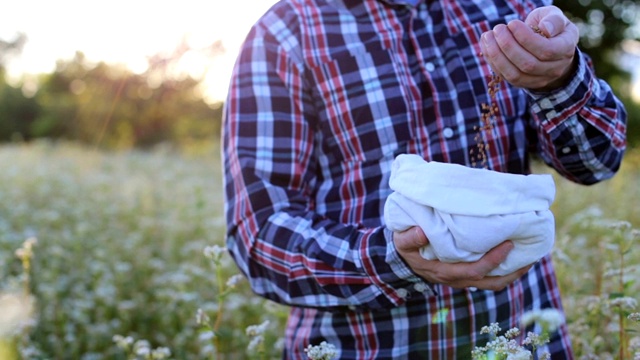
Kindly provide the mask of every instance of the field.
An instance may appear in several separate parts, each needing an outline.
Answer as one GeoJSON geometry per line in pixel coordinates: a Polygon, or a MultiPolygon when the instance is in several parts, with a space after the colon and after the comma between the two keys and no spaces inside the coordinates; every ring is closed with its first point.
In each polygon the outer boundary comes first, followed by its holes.
{"type": "MultiPolygon", "coordinates": [[[[148,152],[107,153],[74,145],[43,142],[27,145],[3,145],[0,151],[0,358],[38,359],[147,359],[168,357],[178,359],[278,358],[286,309],[255,297],[242,280],[227,253],[218,253],[223,243],[224,226],[220,161],[218,152],[196,155],[178,154],[162,147],[148,152]],[[32,321],[17,329],[19,315],[33,310],[32,321]]],[[[590,187],[579,186],[556,177],[558,192],[553,208],[557,223],[557,245],[554,253],[576,353],[586,359],[633,358],[632,349],[640,325],[625,318],[628,313],[637,312],[640,290],[636,282],[640,253],[632,248],[640,242],[640,213],[640,152],[629,153],[619,174],[612,180],[590,187]]],[[[537,172],[549,171],[544,166],[536,165],[537,172]]]]}

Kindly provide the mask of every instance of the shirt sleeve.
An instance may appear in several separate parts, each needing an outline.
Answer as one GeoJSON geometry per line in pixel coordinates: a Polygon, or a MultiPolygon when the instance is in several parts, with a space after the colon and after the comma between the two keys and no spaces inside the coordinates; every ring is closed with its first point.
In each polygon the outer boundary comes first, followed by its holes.
{"type": "Polygon", "coordinates": [[[596,77],[591,61],[586,54],[576,49],[578,66],[572,80],[564,87],[549,93],[529,92],[534,123],[533,127],[537,130],[537,149],[543,160],[568,179],[581,184],[593,184],[612,177],[619,168],[626,145],[626,112],[622,103],[614,94],[609,85],[596,77]]]}
{"type": "Polygon", "coordinates": [[[303,307],[341,307],[388,308],[404,303],[408,287],[420,282],[399,256],[383,227],[367,228],[336,222],[314,211],[314,196],[319,164],[315,156],[314,107],[305,82],[304,69],[296,57],[296,45],[292,39],[276,39],[276,35],[254,28],[242,48],[233,73],[223,126],[223,154],[225,189],[225,211],[227,219],[227,245],[236,263],[249,280],[254,292],[275,302],[303,307]]]}

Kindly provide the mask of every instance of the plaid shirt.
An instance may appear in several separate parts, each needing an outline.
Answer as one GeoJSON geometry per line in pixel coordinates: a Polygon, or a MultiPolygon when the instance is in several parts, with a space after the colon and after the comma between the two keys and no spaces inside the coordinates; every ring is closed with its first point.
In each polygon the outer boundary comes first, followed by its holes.
{"type": "MultiPolygon", "coordinates": [[[[497,321],[504,330],[516,326],[523,311],[549,307],[562,308],[554,271],[548,256],[534,266],[526,275],[501,292],[461,290],[424,282],[410,270],[396,252],[389,231],[384,228],[382,210],[389,191],[390,164],[399,153],[418,153],[428,160],[472,165],[471,150],[477,146],[476,136],[483,103],[490,103],[487,84],[492,72],[480,54],[480,34],[512,19],[523,19],[536,7],[549,4],[541,0],[418,1],[417,6],[394,0],[282,0],[253,26],[239,55],[226,104],[223,138],[228,248],[257,294],[292,307],[286,334],[285,359],[306,359],[303,348],[325,341],[337,346],[340,359],[470,358],[472,347],[486,344],[486,335],[480,335],[481,327],[497,321]]],[[[533,151],[565,177],[580,183],[593,183],[612,176],[620,164],[625,145],[625,111],[607,84],[595,78],[588,58],[577,49],[578,68],[569,85],[551,93],[533,93],[501,83],[496,99],[500,111],[484,141],[489,144],[488,166],[498,172],[529,173],[528,152],[533,151]]],[[[557,359],[572,358],[566,327],[561,328],[546,349],[557,359]]]]}

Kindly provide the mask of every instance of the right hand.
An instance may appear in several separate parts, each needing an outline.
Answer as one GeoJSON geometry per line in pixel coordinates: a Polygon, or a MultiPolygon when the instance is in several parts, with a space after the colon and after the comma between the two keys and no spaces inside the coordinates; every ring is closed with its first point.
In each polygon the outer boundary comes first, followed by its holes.
{"type": "Polygon", "coordinates": [[[456,288],[463,288],[474,287],[479,289],[497,291],[501,290],[514,281],[522,276],[530,269],[532,265],[527,266],[511,274],[503,276],[486,276],[490,271],[498,267],[505,259],[514,246],[511,241],[505,241],[486,253],[482,258],[475,262],[446,263],[436,260],[426,260],[420,254],[420,248],[428,244],[428,239],[422,230],[416,226],[402,232],[394,232],[393,241],[398,252],[414,272],[428,282],[434,284],[441,284],[456,288]]]}

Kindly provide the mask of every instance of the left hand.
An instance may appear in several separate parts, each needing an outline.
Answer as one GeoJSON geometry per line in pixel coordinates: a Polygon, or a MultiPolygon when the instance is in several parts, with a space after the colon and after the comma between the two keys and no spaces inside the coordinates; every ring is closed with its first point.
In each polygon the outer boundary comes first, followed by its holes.
{"type": "Polygon", "coordinates": [[[483,55],[495,73],[513,85],[539,91],[549,91],[565,85],[568,79],[575,70],[574,57],[579,38],[578,28],[563,13],[560,9],[554,6],[547,6],[533,10],[524,22],[517,20],[513,20],[506,25],[502,24],[495,26],[493,30],[484,33],[481,38],[481,46],[483,55]],[[544,36],[535,32],[532,27],[539,28],[544,36]]]}

